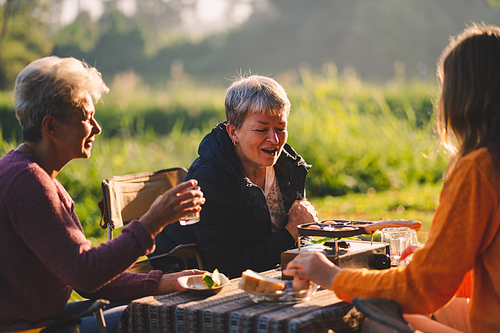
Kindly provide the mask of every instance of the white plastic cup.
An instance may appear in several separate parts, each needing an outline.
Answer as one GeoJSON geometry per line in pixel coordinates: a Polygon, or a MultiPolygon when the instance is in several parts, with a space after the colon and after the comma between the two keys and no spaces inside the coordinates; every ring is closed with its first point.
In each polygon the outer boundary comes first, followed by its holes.
{"type": "Polygon", "coordinates": [[[390,248],[390,257],[392,265],[405,265],[409,263],[411,259],[412,255],[408,257],[401,261],[400,259],[401,255],[405,249],[411,245],[417,245],[419,244],[416,232],[415,230],[405,227],[400,228],[390,228],[382,229],[382,242],[388,243],[390,248]]]}
{"type": "MultiPolygon", "coordinates": [[[[191,225],[199,222],[200,218],[200,213],[198,210],[198,212],[186,215],[187,216],[184,216],[180,219],[179,220],[180,225],[183,226],[191,225]]],[[[202,190],[200,186],[195,186],[190,188],[189,187],[186,191],[198,190],[202,190]]]]}

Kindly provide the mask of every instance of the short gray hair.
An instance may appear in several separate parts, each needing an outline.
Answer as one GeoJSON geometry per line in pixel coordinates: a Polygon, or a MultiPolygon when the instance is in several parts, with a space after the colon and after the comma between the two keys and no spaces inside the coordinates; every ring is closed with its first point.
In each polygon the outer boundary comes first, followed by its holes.
{"type": "Polygon", "coordinates": [[[280,84],[271,78],[257,75],[252,75],[247,77],[243,77],[232,83],[226,92],[225,103],[225,112],[227,121],[238,129],[242,126],[244,120],[248,114],[263,113],[273,115],[279,115],[283,114],[288,117],[290,110],[290,102],[285,91],[280,84]]]}
{"type": "Polygon", "coordinates": [[[72,111],[83,106],[89,94],[95,102],[99,101],[103,93],[107,93],[109,89],[104,83],[98,70],[75,58],[61,58],[54,56],[50,56],[33,61],[21,71],[17,77],[14,90],[16,115],[23,131],[23,141],[39,141],[41,137],[41,126],[44,116],[51,115],[64,122],[69,120],[72,111]]]}

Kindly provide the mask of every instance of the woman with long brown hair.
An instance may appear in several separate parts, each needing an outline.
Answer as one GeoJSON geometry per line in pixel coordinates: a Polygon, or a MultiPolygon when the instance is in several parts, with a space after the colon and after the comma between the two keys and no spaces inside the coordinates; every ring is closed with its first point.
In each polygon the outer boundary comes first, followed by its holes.
{"type": "Polygon", "coordinates": [[[318,253],[299,255],[288,266],[284,273],[312,280],[327,288],[333,289],[337,296],[349,302],[356,297],[392,299],[396,301],[407,314],[432,314],[446,309],[449,320],[440,320],[449,327],[421,316],[404,316],[414,327],[429,332],[500,332],[500,233],[500,28],[494,26],[474,25],[452,40],[444,52],[438,70],[438,76],[442,83],[442,91],[437,108],[437,128],[442,144],[452,153],[437,211],[425,245],[417,250],[410,248],[407,253],[414,252],[413,260],[407,265],[383,271],[353,270],[342,270],[318,253]],[[416,327],[422,323],[429,326],[416,327]]]}

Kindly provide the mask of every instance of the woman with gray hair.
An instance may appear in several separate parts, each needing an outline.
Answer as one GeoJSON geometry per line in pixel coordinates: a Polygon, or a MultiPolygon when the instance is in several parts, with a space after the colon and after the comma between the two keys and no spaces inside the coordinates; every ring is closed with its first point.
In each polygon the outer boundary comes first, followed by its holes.
{"type": "MultiPolygon", "coordinates": [[[[23,143],[0,159],[0,260],[2,267],[0,271],[0,332],[19,331],[43,326],[80,307],[80,302],[66,304],[73,289],[85,297],[120,301],[122,305],[135,298],[183,290],[176,280],[179,275],[203,273],[195,270],[165,275],[160,270],[145,274],[123,273],[140,256],[150,253],[154,247],[154,238],[165,226],[188,214],[200,211],[205,198],[200,191],[184,191],[198,182],[189,180],[164,193],[139,220],[134,220],[112,241],[94,248],[86,238],[74,209],[74,202],[56,177],[68,162],[76,158],[89,158],[95,138],[102,131],[94,117],[95,113],[94,103],[108,90],[97,70],[74,58],[47,57],[34,61],[21,71],[16,80],[15,103],[16,113],[23,131],[23,143]]],[[[116,331],[120,315],[126,305],[104,311],[108,332],[116,331]]],[[[97,329],[96,319],[90,317],[84,319],[80,328],[81,332],[91,332],[97,329]]]]}
{"type": "Polygon", "coordinates": [[[234,82],[226,91],[225,108],[227,121],[219,124],[202,140],[198,150],[199,156],[191,165],[187,177],[197,179],[207,200],[202,210],[199,223],[187,226],[176,223],[167,226],[156,238],[157,249],[153,255],[167,252],[180,244],[198,243],[201,256],[208,270],[216,269],[231,277],[238,277],[245,269],[251,269],[259,272],[274,268],[280,263],[281,253],[294,246],[298,238],[298,224],[317,221],[317,212],[305,198],[305,179],[310,166],[287,144],[287,121],[290,110],[290,103],[283,88],[274,79],[253,75],[234,82]]]}

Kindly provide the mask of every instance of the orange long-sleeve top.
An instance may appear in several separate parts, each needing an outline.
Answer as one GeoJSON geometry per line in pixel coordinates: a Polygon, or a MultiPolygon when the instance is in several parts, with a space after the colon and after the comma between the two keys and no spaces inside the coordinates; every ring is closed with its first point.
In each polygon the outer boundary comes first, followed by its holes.
{"type": "MultiPolygon", "coordinates": [[[[466,280],[473,285],[469,307],[470,321],[473,332],[500,332],[500,183],[500,175],[496,173],[491,157],[487,149],[482,148],[464,156],[445,182],[441,193],[439,206],[437,210],[425,245],[414,254],[413,259],[408,265],[381,271],[362,269],[346,269],[337,274],[333,282],[333,289],[337,296],[349,302],[356,297],[379,298],[392,299],[399,303],[404,313],[413,313],[430,314],[443,306],[456,294],[466,273],[472,270],[472,278],[466,280]]],[[[468,289],[460,287],[461,291],[468,289]]]]}

